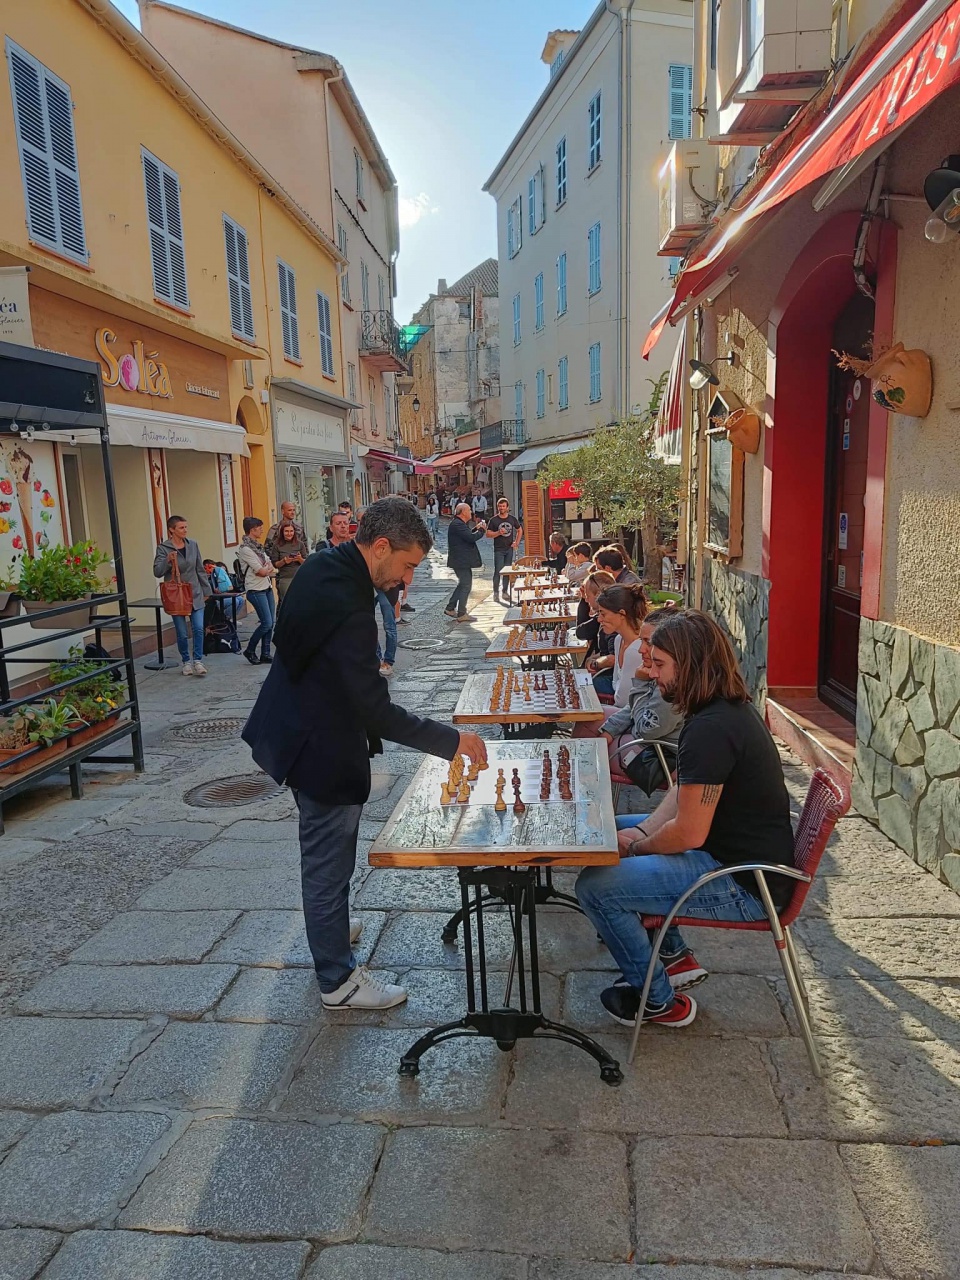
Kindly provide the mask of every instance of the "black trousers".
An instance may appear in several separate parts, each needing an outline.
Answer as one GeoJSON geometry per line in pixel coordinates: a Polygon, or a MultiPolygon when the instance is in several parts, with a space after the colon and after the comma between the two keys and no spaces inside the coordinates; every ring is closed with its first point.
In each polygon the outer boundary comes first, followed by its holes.
{"type": "Polygon", "coordinates": [[[457,576],[457,585],[451,597],[447,607],[448,611],[453,611],[459,616],[467,613],[468,601],[472,587],[473,575],[473,569],[468,567],[454,570],[457,576]]]}

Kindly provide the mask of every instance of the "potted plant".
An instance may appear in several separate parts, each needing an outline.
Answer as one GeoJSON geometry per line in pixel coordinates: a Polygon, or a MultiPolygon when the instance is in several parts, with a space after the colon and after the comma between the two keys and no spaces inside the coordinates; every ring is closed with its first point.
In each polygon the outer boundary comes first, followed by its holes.
{"type": "MultiPolygon", "coordinates": [[[[109,558],[88,541],[68,547],[56,546],[44,548],[36,557],[23,562],[19,587],[25,612],[30,616],[78,600],[88,600],[100,584],[97,573],[99,567],[109,563],[109,558]]],[[[89,618],[89,607],[49,617],[31,617],[30,625],[36,629],[62,630],[82,626],[89,618]]]]}
{"type": "Polygon", "coordinates": [[[71,703],[50,698],[42,703],[24,710],[22,717],[27,723],[27,731],[28,741],[46,749],[47,752],[58,754],[66,749],[68,736],[83,727],[84,722],[76,707],[71,703]]]}
{"type": "Polygon", "coordinates": [[[37,749],[35,744],[31,743],[28,734],[29,719],[23,715],[13,715],[0,718],[0,782],[6,775],[22,773],[33,767],[36,762],[37,749]],[[20,760],[10,761],[27,750],[31,750],[31,754],[20,760]]]}
{"type": "Polygon", "coordinates": [[[929,356],[920,349],[905,350],[903,344],[899,342],[888,348],[873,345],[869,359],[861,359],[844,352],[834,351],[840,369],[853,372],[872,381],[874,399],[887,411],[913,417],[924,417],[929,413],[932,397],[932,364],[929,356]]]}
{"type": "Polygon", "coordinates": [[[21,600],[19,593],[19,581],[6,576],[0,576],[0,618],[8,618],[18,616],[20,612],[21,600]]]}

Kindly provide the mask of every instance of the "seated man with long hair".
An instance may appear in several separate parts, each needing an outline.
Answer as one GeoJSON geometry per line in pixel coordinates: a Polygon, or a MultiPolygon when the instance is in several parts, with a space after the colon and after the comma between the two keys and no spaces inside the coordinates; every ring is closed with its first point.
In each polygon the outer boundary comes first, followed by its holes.
{"type": "MultiPolygon", "coordinates": [[[[675,1027],[688,1026],[696,1016],[696,1002],[681,989],[691,984],[691,966],[677,965],[676,977],[659,962],[644,1012],[639,1006],[652,947],[641,916],[666,914],[678,897],[706,872],[751,860],[793,866],[793,839],[788,798],[780,757],[765,723],[750,699],[729,640],[713,619],[695,610],[661,621],[651,637],[651,664],[661,695],[685,718],[679,739],[677,785],[654,812],[637,826],[619,831],[620,863],[583,869],[575,890],[581,906],[605,941],[622,972],[622,979],[601,993],[601,1003],[617,1022],[634,1027],[638,1018],[675,1027]]],[[[683,915],[734,921],[753,921],[767,919],[751,872],[714,879],[684,903],[683,915]]],[[[772,873],[768,882],[776,909],[785,907],[792,893],[792,880],[772,873]]],[[[688,953],[679,930],[671,928],[663,945],[668,957],[682,957],[688,953]]],[[[699,981],[706,973],[693,965],[699,981]]]]}

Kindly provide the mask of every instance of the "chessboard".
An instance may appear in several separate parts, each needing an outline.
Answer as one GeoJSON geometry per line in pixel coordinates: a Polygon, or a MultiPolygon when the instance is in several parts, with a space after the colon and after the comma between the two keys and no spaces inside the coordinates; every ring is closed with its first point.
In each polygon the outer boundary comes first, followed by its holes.
{"type": "Polygon", "coordinates": [[[568,587],[538,586],[530,587],[514,588],[514,597],[521,602],[564,601],[577,599],[579,594],[575,589],[568,587]]]}
{"type": "Polygon", "coordinates": [[[501,664],[495,672],[481,672],[468,676],[452,717],[454,724],[548,724],[581,722],[599,724],[607,713],[599,701],[589,672],[571,667],[523,672],[511,664],[505,667],[501,664]],[[506,694],[506,679],[510,676],[510,695],[506,694]],[[563,692],[562,704],[557,690],[560,686],[563,692]]]}
{"type": "Polygon", "coordinates": [[[506,613],[503,620],[506,625],[529,622],[542,623],[556,623],[561,622],[572,623],[576,622],[576,607],[571,603],[566,603],[561,600],[536,600],[534,601],[523,601],[520,606],[513,605],[506,613]]]}
{"type": "Polygon", "coordinates": [[[574,628],[564,623],[533,624],[511,626],[510,631],[501,631],[496,634],[486,652],[486,658],[503,657],[524,657],[534,655],[549,655],[583,653],[587,648],[587,642],[577,639],[574,628]]]}
{"type": "Polygon", "coordinates": [[[466,784],[467,797],[442,803],[443,794],[450,795],[451,764],[433,757],[426,757],[368,855],[371,866],[571,865],[578,866],[617,861],[617,841],[606,743],[602,740],[574,739],[560,745],[541,742],[489,742],[487,769],[476,769],[463,757],[453,768],[457,798],[466,784]],[[544,750],[548,752],[549,787],[545,779],[544,750]],[[515,781],[519,783],[520,806],[516,807],[515,781]]]}

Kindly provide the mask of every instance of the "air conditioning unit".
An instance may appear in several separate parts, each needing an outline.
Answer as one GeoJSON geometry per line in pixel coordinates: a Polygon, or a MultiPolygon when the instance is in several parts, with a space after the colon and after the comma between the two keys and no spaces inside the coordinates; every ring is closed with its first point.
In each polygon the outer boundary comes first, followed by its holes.
{"type": "Polygon", "coordinates": [[[704,139],[683,139],[674,143],[659,174],[659,256],[683,255],[690,241],[710,226],[710,213],[716,198],[717,166],[717,151],[704,139]]]}

